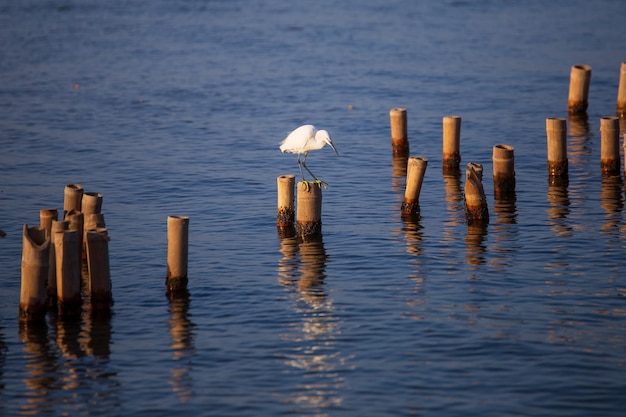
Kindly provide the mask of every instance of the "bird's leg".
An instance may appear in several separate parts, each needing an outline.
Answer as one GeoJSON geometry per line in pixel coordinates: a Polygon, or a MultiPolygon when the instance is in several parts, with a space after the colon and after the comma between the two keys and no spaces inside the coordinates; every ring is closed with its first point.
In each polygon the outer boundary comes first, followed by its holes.
{"type": "MultiPolygon", "coordinates": [[[[298,164],[303,182],[305,184],[307,192],[309,191],[309,182],[307,181],[306,180],[303,174],[302,167],[303,164],[300,159],[301,155],[302,154],[298,154],[298,164]]],[[[306,155],[305,153],[305,157],[306,159],[306,155]]],[[[304,167],[308,170],[308,168],[304,167]]]]}
{"type": "Polygon", "coordinates": [[[327,189],[328,185],[327,183],[317,178],[307,166],[306,163],[306,158],[308,154],[305,154],[303,159],[302,164],[309,173],[314,179],[313,183],[315,183],[320,187],[324,187],[322,188],[327,189]]]}

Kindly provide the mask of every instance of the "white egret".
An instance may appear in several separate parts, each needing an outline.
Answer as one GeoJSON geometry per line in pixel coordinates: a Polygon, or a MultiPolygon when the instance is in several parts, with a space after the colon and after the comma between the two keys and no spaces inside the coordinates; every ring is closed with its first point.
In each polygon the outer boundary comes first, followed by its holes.
{"type": "Polygon", "coordinates": [[[302,165],[305,168],[318,184],[326,186],[326,183],[317,178],[306,165],[306,159],[309,151],[321,149],[327,144],[334,150],[337,155],[339,154],[326,130],[318,130],[312,125],[303,125],[291,132],[281,143],[279,148],[284,153],[293,153],[298,154],[298,164],[303,181],[305,180],[302,170],[302,165]],[[305,155],[301,162],[301,155],[305,155]]]}

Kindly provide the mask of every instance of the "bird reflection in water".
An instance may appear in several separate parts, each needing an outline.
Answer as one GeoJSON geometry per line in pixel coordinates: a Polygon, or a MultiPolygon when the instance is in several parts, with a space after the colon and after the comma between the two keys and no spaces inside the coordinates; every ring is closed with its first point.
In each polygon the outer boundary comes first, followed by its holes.
{"type": "Polygon", "coordinates": [[[168,323],[171,337],[171,347],[174,364],[171,370],[170,384],[174,393],[178,396],[179,400],[184,403],[188,401],[193,395],[193,387],[191,375],[191,358],[195,353],[195,346],[194,341],[195,335],[192,330],[196,325],[190,320],[189,307],[189,291],[185,290],[168,293],[170,319],[168,323]]]}
{"type": "Polygon", "coordinates": [[[296,404],[304,409],[320,411],[320,415],[328,415],[323,411],[342,404],[342,399],[339,395],[339,388],[344,382],[344,378],[340,376],[340,372],[345,366],[345,360],[336,346],[335,337],[340,334],[339,321],[334,314],[334,306],[325,289],[326,267],[327,254],[321,237],[307,241],[299,241],[295,236],[281,239],[281,258],[278,263],[278,282],[288,290],[293,298],[295,311],[299,320],[291,324],[292,330],[283,336],[283,340],[291,343],[292,348],[284,356],[285,363],[291,367],[292,371],[300,374],[302,382],[295,386],[285,401],[296,404]]]}

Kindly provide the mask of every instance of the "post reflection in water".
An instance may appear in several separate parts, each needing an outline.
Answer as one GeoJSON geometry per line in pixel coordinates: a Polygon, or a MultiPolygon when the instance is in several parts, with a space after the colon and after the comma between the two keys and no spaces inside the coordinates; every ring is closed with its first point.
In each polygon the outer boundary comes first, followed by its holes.
{"type": "Polygon", "coordinates": [[[393,156],[392,161],[392,188],[394,192],[404,192],[404,188],[406,184],[406,180],[408,159],[408,155],[404,156],[393,156]]]}
{"type": "Polygon", "coordinates": [[[19,334],[26,362],[24,382],[28,391],[25,403],[20,406],[20,414],[44,414],[50,412],[57,414],[79,414],[95,409],[107,414],[107,409],[111,414],[119,405],[119,382],[115,379],[116,373],[108,368],[111,338],[110,317],[93,318],[89,313],[84,313],[82,317],[62,318],[51,315],[49,323],[20,323],[19,334]]]}
{"type": "Polygon", "coordinates": [[[496,220],[492,227],[491,241],[493,242],[490,246],[490,250],[493,255],[492,261],[494,267],[504,268],[513,266],[514,262],[510,259],[517,251],[517,242],[519,242],[518,229],[515,225],[517,224],[516,195],[515,191],[507,194],[497,195],[494,202],[494,211],[496,215],[496,220]]]}
{"type": "MultiPolygon", "coordinates": [[[[472,224],[467,226],[466,239],[465,237],[466,255],[466,260],[468,265],[475,267],[486,264],[485,252],[486,254],[486,246],[484,242],[486,236],[488,232],[488,224],[472,224]]],[[[476,268],[470,268],[473,270],[476,268]]]]}
{"type": "Polygon", "coordinates": [[[334,314],[333,302],[325,291],[326,265],[327,256],[321,235],[318,239],[304,242],[291,237],[281,239],[281,252],[283,256],[278,263],[278,282],[294,295],[294,310],[301,321],[292,324],[293,330],[283,336],[284,340],[294,343],[291,351],[285,354],[285,363],[291,367],[293,371],[301,374],[302,382],[293,388],[286,401],[308,410],[315,410],[320,415],[327,415],[326,410],[340,405],[342,401],[339,391],[345,380],[339,371],[344,368],[346,360],[336,346],[335,338],[340,332],[338,319],[334,314]]]}
{"type": "Polygon", "coordinates": [[[191,356],[195,354],[195,346],[194,341],[195,335],[192,330],[196,325],[190,320],[189,307],[190,302],[188,290],[168,293],[168,297],[170,304],[168,310],[170,314],[169,325],[170,334],[172,339],[171,348],[175,366],[172,367],[171,372],[170,384],[174,393],[176,394],[181,402],[187,402],[193,395],[193,385],[190,373],[191,369],[191,356]]]}
{"type": "Polygon", "coordinates": [[[620,213],[623,207],[623,185],[621,176],[603,176],[602,180],[601,197],[601,204],[605,212],[605,221],[602,227],[603,232],[608,233],[619,230],[621,219],[620,213]]]}
{"type": "Polygon", "coordinates": [[[581,164],[592,155],[592,149],[591,142],[592,134],[590,133],[590,129],[587,112],[582,114],[574,115],[569,115],[569,139],[568,160],[574,164],[581,164]]]}
{"type": "Polygon", "coordinates": [[[568,181],[565,180],[561,182],[557,181],[549,184],[548,189],[548,201],[550,206],[547,210],[552,230],[556,233],[557,236],[570,236],[572,232],[572,226],[567,222],[567,218],[570,213],[570,203],[568,189],[568,181]]]}

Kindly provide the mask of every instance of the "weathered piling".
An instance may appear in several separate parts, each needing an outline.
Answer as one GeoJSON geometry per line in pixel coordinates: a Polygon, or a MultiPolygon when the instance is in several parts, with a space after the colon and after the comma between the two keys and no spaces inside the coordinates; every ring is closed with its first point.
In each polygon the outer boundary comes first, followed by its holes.
{"type": "Polygon", "coordinates": [[[288,234],[294,227],[295,214],[294,199],[295,175],[289,174],[277,177],[277,215],[276,222],[279,234],[288,234]]]}
{"type": "Polygon", "coordinates": [[[45,229],[41,227],[29,227],[24,223],[23,230],[23,241],[21,271],[21,285],[20,294],[19,317],[20,321],[37,321],[45,319],[46,309],[46,293],[49,265],[50,240],[45,229]]]}
{"type": "Polygon", "coordinates": [[[588,107],[588,99],[591,74],[592,71],[590,65],[578,64],[571,67],[568,103],[568,113],[572,114],[585,113],[588,107]]]}
{"type": "Polygon", "coordinates": [[[185,216],[168,216],[167,223],[168,250],[167,253],[167,275],[166,280],[167,292],[186,291],[188,280],[188,237],[189,217],[185,216]]]}
{"type": "Polygon", "coordinates": [[[622,62],[620,68],[620,73],[618,90],[617,105],[617,115],[621,118],[626,118],[626,62],[622,62]]]}
{"type": "Polygon", "coordinates": [[[444,171],[451,170],[458,170],[461,161],[460,148],[460,140],[461,118],[460,116],[445,116],[443,119],[443,136],[442,167],[444,171]]]}
{"type": "Polygon", "coordinates": [[[409,157],[407,165],[407,173],[405,193],[403,202],[401,206],[401,212],[403,216],[411,216],[419,214],[419,197],[428,161],[427,158],[416,156],[418,157],[409,157]]]}
{"type": "Polygon", "coordinates": [[[547,141],[548,171],[551,181],[566,178],[568,177],[567,141],[566,130],[566,123],[565,119],[559,118],[547,118],[546,123],[547,141]]]}
{"type": "Polygon", "coordinates": [[[58,209],[53,208],[40,209],[40,227],[44,228],[48,233],[50,233],[52,222],[58,220],[58,209]]]}
{"type": "Polygon", "coordinates": [[[81,207],[80,211],[86,216],[90,214],[97,213],[101,213],[103,199],[103,195],[101,193],[93,192],[84,192],[82,199],[81,207]]]}
{"type": "Polygon", "coordinates": [[[493,170],[494,192],[496,196],[503,194],[510,194],[514,192],[516,183],[515,177],[514,160],[514,150],[513,146],[505,144],[498,144],[493,146],[492,154],[493,170]]]}
{"type": "Polygon", "coordinates": [[[54,239],[56,263],[57,289],[57,301],[59,314],[69,316],[80,314],[81,306],[81,255],[79,243],[80,239],[79,232],[75,230],[66,230],[57,232],[54,239]]]}
{"type": "Polygon", "coordinates": [[[393,155],[409,155],[409,143],[407,129],[407,108],[391,108],[390,113],[391,139],[392,143],[392,151],[393,155]]]}
{"type": "Polygon", "coordinates": [[[78,239],[77,243],[82,260],[82,256],[84,239],[84,214],[81,212],[73,209],[66,213],[65,219],[68,220],[68,230],[76,231],[78,234],[78,239]]]}
{"type": "Polygon", "coordinates": [[[610,117],[602,117],[600,121],[601,143],[601,170],[603,175],[610,176],[615,176],[620,175],[620,163],[621,165],[620,154],[619,125],[619,118],[614,116],[610,117]]]}
{"type": "Polygon", "coordinates": [[[79,212],[81,211],[82,199],[84,192],[83,186],[80,184],[66,184],[64,191],[64,218],[65,214],[73,210],[79,212]]]}
{"type": "Polygon", "coordinates": [[[112,304],[111,286],[108,243],[110,239],[105,228],[95,228],[87,231],[86,238],[86,247],[88,267],[88,290],[91,302],[91,310],[95,312],[104,311],[108,310],[112,304]]]}
{"type": "Polygon", "coordinates": [[[489,215],[487,201],[482,183],[482,165],[475,163],[468,163],[466,171],[466,180],[464,192],[465,197],[464,204],[466,218],[467,224],[471,225],[478,224],[485,224],[489,222],[489,215]]]}
{"type": "Polygon", "coordinates": [[[299,240],[304,241],[314,240],[321,237],[322,224],[321,220],[322,204],[322,191],[320,186],[314,185],[302,181],[297,183],[297,202],[296,225],[296,234],[299,240]]]}
{"type": "Polygon", "coordinates": [[[57,308],[57,286],[56,263],[56,254],[55,243],[57,239],[62,238],[62,233],[57,233],[68,230],[69,222],[64,220],[60,221],[54,220],[51,225],[50,236],[50,258],[48,275],[47,294],[47,303],[50,308],[57,308]]]}
{"type": "Polygon", "coordinates": [[[86,232],[92,229],[101,228],[105,228],[106,226],[104,218],[104,214],[100,213],[92,213],[84,216],[84,231],[86,232]]]}

